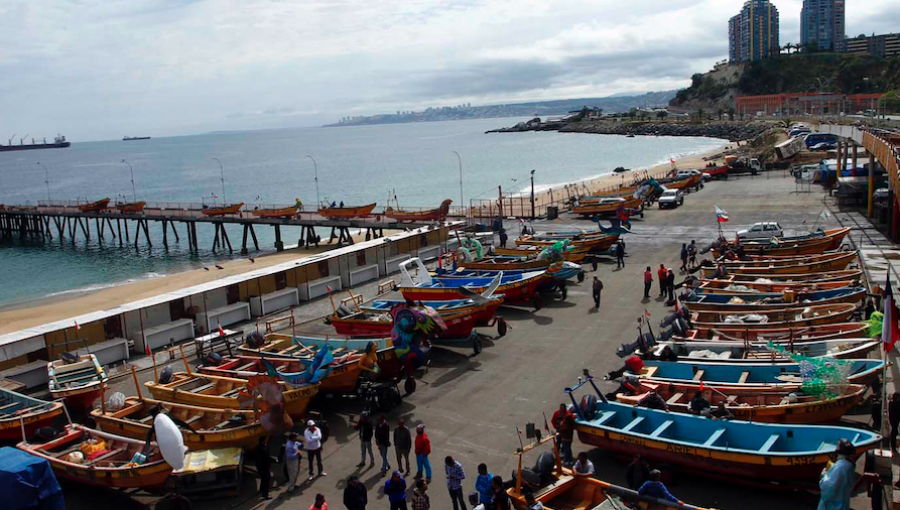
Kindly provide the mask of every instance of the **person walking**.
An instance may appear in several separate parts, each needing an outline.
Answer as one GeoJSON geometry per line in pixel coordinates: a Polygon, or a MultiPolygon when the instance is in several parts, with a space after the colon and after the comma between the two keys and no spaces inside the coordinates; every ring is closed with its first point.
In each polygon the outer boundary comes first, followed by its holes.
{"type": "Polygon", "coordinates": [[[462,482],[465,478],[465,473],[463,467],[459,462],[454,460],[452,456],[445,457],[445,470],[448,490],[454,510],[466,510],[466,506],[462,488],[462,482]]]}
{"type": "Polygon", "coordinates": [[[625,250],[624,245],[620,240],[616,245],[615,249],[615,253],[617,261],[617,268],[624,268],[625,265],[624,260],[625,250]]]}
{"type": "Polygon", "coordinates": [[[494,476],[492,480],[493,500],[494,502],[491,510],[511,510],[512,508],[511,500],[503,487],[503,481],[501,476],[494,476]]]}
{"type": "Polygon", "coordinates": [[[478,473],[475,484],[475,489],[479,496],[479,502],[484,505],[485,508],[490,508],[493,501],[493,496],[492,483],[493,475],[488,470],[486,464],[482,463],[477,466],[478,473]]]}
{"type": "Polygon", "coordinates": [[[667,269],[664,264],[660,264],[657,273],[659,289],[659,297],[663,297],[666,293],[667,289],[666,284],[667,269]]]}
{"type": "Polygon", "coordinates": [[[427,493],[428,483],[424,480],[420,479],[417,480],[413,491],[412,504],[412,510],[430,510],[430,499],[427,493]]]}
{"type": "Polygon", "coordinates": [[[502,248],[506,248],[506,244],[508,240],[508,235],[505,229],[501,228],[499,235],[500,247],[502,248]]]}
{"type": "Polygon", "coordinates": [[[365,467],[366,453],[368,452],[372,467],[375,464],[374,455],[372,447],[372,440],[374,433],[374,429],[367,414],[363,413],[360,417],[359,421],[355,427],[359,432],[361,453],[361,460],[357,467],[365,467]]]}
{"type": "Polygon", "coordinates": [[[601,293],[603,289],[603,284],[601,280],[596,276],[594,276],[592,288],[594,304],[595,304],[594,308],[599,309],[601,298],[601,293]]]}
{"type": "Polygon", "coordinates": [[[642,484],[638,490],[638,494],[642,496],[647,496],[663,500],[674,502],[681,506],[683,505],[683,502],[672,495],[661,481],[661,472],[655,469],[650,472],[650,479],[642,484]]]}
{"type": "Polygon", "coordinates": [[[652,273],[650,266],[647,266],[644,275],[644,294],[643,299],[650,299],[650,290],[653,282],[652,273]]]}
{"type": "Polygon", "coordinates": [[[367,505],[367,490],[365,485],[359,481],[358,476],[351,476],[343,492],[343,503],[347,510],[365,510],[367,505]]]}
{"type": "Polygon", "coordinates": [[[396,427],[393,432],[393,439],[398,465],[398,469],[402,472],[404,472],[404,476],[409,476],[411,470],[409,457],[412,446],[412,438],[409,430],[405,425],[404,419],[400,418],[396,427]],[[406,468],[404,469],[404,459],[406,468]]]}
{"type": "Polygon", "coordinates": [[[299,471],[299,463],[301,459],[300,449],[302,448],[302,444],[298,441],[299,435],[295,432],[290,432],[288,441],[285,446],[285,461],[288,474],[288,486],[287,491],[292,492],[296,488],[299,471]]]}
{"type": "Polygon", "coordinates": [[[316,459],[316,466],[318,470],[318,476],[323,477],[328,475],[323,468],[321,453],[322,453],[322,433],[313,420],[307,421],[307,428],[304,434],[305,444],[307,452],[309,467],[309,476],[308,481],[314,480],[314,467],[313,460],[316,459]]]}
{"type": "Polygon", "coordinates": [[[680,256],[682,263],[680,268],[682,272],[687,272],[688,256],[687,244],[683,243],[681,249],[680,256]]]}
{"type": "Polygon", "coordinates": [[[394,470],[390,478],[385,483],[383,487],[383,493],[388,496],[390,505],[390,510],[407,510],[406,492],[407,486],[405,480],[398,470],[394,470]]]}
{"type": "Polygon", "coordinates": [[[389,463],[388,456],[389,448],[391,445],[390,439],[391,435],[391,429],[384,415],[380,415],[379,420],[374,429],[374,438],[382,460],[381,473],[383,477],[391,467],[389,463]]]}
{"type": "Polygon", "coordinates": [[[665,279],[665,287],[668,293],[668,303],[674,304],[675,297],[674,293],[675,287],[675,277],[674,273],[672,269],[668,269],[665,279]]]}
{"type": "Polygon", "coordinates": [[[269,451],[268,436],[264,435],[259,438],[257,447],[255,453],[255,463],[259,480],[259,494],[263,500],[270,500],[269,491],[271,484],[271,469],[272,459],[269,451]]]}
{"type": "Polygon", "coordinates": [[[328,507],[325,498],[324,494],[318,493],[320,494],[316,494],[315,500],[313,504],[309,508],[309,510],[328,510],[328,507]]]}
{"type": "Polygon", "coordinates": [[[695,240],[691,240],[690,244],[687,248],[689,259],[689,267],[692,268],[696,265],[697,248],[695,240]]]}
{"type": "Polygon", "coordinates": [[[634,457],[632,462],[626,467],[626,481],[629,488],[635,490],[639,489],[645,481],[649,480],[650,472],[650,467],[640,454],[636,454],[634,457]]]}
{"type": "Polygon", "coordinates": [[[415,476],[416,479],[421,478],[424,470],[426,481],[430,483],[432,476],[432,469],[430,463],[429,456],[431,452],[431,443],[426,433],[424,424],[420,424],[416,426],[415,448],[415,452],[417,464],[417,472],[415,476]]]}

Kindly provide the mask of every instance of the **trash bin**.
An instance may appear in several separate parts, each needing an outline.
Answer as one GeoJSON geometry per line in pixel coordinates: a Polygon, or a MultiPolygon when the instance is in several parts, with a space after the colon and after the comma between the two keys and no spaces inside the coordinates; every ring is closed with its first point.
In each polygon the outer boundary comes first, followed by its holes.
{"type": "Polygon", "coordinates": [[[550,220],[554,220],[558,218],[559,210],[558,206],[554,205],[552,205],[547,207],[547,219],[550,220]]]}

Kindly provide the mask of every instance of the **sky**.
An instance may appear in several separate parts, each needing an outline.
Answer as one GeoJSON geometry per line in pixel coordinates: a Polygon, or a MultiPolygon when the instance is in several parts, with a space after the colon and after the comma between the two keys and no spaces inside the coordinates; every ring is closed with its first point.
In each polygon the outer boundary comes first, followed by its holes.
{"type": "MultiPolygon", "coordinates": [[[[214,131],[310,126],[337,121],[340,117],[470,103],[480,105],[678,89],[689,85],[691,74],[705,71],[727,56],[727,19],[739,11],[742,0],[403,0],[0,0],[0,144],[14,133],[51,138],[59,131],[74,141],[113,139],[123,136],[167,136],[214,131]]],[[[900,31],[900,0],[847,0],[847,35],[900,31]]],[[[781,14],[781,43],[798,42],[801,0],[775,0],[781,14]]]]}

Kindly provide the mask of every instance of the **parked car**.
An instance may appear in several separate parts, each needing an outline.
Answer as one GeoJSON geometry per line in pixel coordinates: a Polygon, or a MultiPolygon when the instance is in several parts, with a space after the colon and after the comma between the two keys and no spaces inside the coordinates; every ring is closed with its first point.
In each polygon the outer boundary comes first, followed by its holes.
{"type": "Polygon", "coordinates": [[[761,222],[755,224],[748,229],[741,230],[737,232],[738,239],[768,239],[774,237],[783,237],[783,231],[780,225],[776,222],[761,222]]]}
{"type": "Polygon", "coordinates": [[[682,191],[673,189],[666,189],[658,199],[658,205],[659,209],[671,207],[672,208],[676,208],[684,203],[684,196],[682,191]]]}

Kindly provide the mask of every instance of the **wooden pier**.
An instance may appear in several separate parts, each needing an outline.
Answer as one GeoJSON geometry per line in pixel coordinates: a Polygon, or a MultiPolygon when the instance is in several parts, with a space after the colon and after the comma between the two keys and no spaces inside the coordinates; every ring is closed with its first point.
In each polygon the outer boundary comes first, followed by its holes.
{"type": "Polygon", "coordinates": [[[242,210],[235,214],[212,216],[205,214],[203,205],[195,203],[162,203],[148,204],[139,213],[130,213],[111,208],[89,212],[78,209],[85,203],[72,201],[58,202],[54,201],[31,206],[0,205],[0,241],[8,241],[17,237],[43,240],[68,238],[73,244],[79,236],[87,240],[93,235],[102,240],[109,236],[120,245],[133,242],[136,247],[142,237],[148,246],[152,246],[150,223],[162,226],[162,245],[168,249],[170,233],[179,243],[181,234],[185,235],[191,250],[198,250],[197,224],[212,224],[215,231],[212,249],[234,251],[225,225],[238,225],[242,227],[241,254],[248,254],[248,242],[252,241],[255,250],[260,250],[256,227],[274,227],[276,251],[284,250],[282,227],[300,227],[298,246],[317,245],[323,240],[316,234],[316,228],[331,228],[328,244],[336,240],[338,246],[353,244],[350,229],[366,231],[366,240],[383,237],[385,230],[401,230],[431,225],[438,222],[400,222],[391,219],[376,211],[365,217],[345,219],[332,219],[321,216],[316,210],[301,210],[289,217],[260,217],[252,214],[252,210],[242,210]]]}

